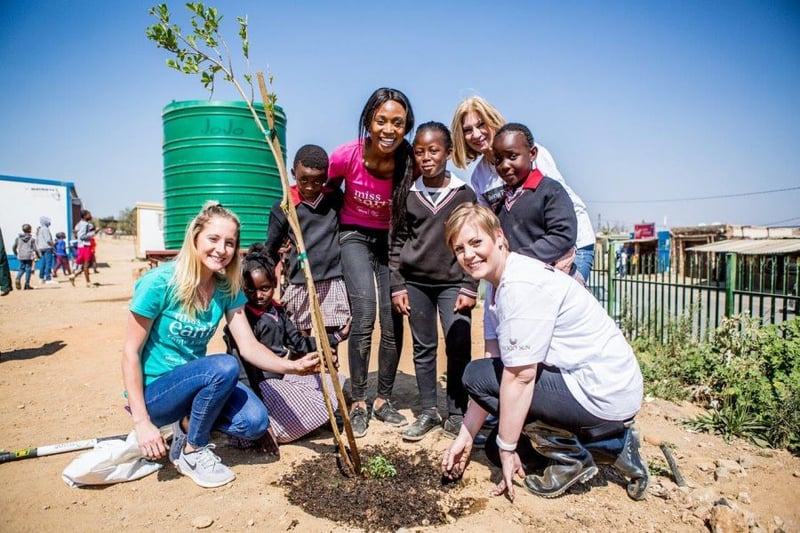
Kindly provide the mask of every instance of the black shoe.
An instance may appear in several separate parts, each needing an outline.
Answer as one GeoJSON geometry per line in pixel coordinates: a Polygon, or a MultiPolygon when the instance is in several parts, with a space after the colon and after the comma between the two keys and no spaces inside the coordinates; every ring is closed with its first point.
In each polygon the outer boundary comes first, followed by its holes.
{"type": "Polygon", "coordinates": [[[350,423],[354,438],[360,438],[365,436],[367,431],[369,417],[365,408],[359,406],[354,408],[350,413],[350,423]]]}
{"type": "Polygon", "coordinates": [[[631,499],[638,501],[644,498],[649,484],[649,471],[646,463],[642,458],[639,451],[640,443],[638,432],[635,428],[629,428],[623,434],[616,437],[585,444],[597,463],[602,464],[610,464],[629,480],[625,489],[631,499]]]}
{"type": "MultiPolygon", "coordinates": [[[[443,425],[443,431],[448,437],[453,439],[457,438],[463,424],[463,416],[459,415],[450,415],[443,425]]],[[[488,436],[482,433],[478,433],[473,440],[472,445],[472,449],[484,449],[488,441],[488,436]]]]}
{"type": "Polygon", "coordinates": [[[443,430],[445,434],[450,438],[455,439],[458,435],[461,429],[463,422],[463,415],[450,415],[444,422],[443,426],[443,430]]]}
{"type": "Polygon", "coordinates": [[[394,408],[388,399],[387,399],[380,408],[376,409],[373,404],[373,416],[377,419],[391,426],[398,427],[402,427],[408,424],[407,418],[394,408]]]}
{"type": "Polygon", "coordinates": [[[0,292],[0,296],[5,296],[11,292],[11,288],[7,289],[0,292]]]}
{"type": "Polygon", "coordinates": [[[25,285],[23,290],[33,290],[33,287],[29,285],[25,285]]]}
{"type": "MultiPolygon", "coordinates": [[[[340,433],[344,432],[344,424],[342,415],[340,410],[337,408],[334,412],[334,418],[337,428],[340,433]]],[[[323,426],[325,430],[333,431],[333,428],[331,424],[330,420],[323,426]]]]}
{"type": "Polygon", "coordinates": [[[438,413],[436,412],[423,411],[413,424],[402,432],[402,440],[414,442],[421,440],[426,434],[435,429],[439,428],[442,423],[442,419],[438,413]]]}

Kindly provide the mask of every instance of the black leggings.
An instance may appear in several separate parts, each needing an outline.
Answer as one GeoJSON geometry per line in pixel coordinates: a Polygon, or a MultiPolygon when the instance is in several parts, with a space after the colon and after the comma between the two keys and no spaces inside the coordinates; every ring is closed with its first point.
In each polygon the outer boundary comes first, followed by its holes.
{"type": "Polygon", "coordinates": [[[351,309],[352,319],[350,335],[348,341],[348,357],[351,377],[351,396],[353,401],[365,401],[367,397],[367,381],[376,317],[379,321],[380,335],[378,354],[378,380],[376,396],[390,400],[402,350],[403,332],[403,316],[393,311],[390,290],[390,276],[388,264],[388,232],[361,228],[343,228],[339,235],[341,250],[341,263],[351,309]]]}

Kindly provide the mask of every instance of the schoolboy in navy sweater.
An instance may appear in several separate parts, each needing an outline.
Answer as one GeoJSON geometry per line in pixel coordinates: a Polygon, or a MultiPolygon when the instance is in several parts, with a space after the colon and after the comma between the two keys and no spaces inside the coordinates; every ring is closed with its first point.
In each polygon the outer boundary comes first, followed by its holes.
{"type": "MultiPolygon", "coordinates": [[[[338,213],[343,204],[343,192],[339,189],[330,189],[322,186],[327,180],[328,157],[324,149],[315,145],[303,145],[296,154],[292,170],[296,183],[290,190],[290,198],[295,206],[310,268],[316,287],[326,328],[332,331],[346,324],[350,314],[340,257],[338,213]]],[[[265,245],[267,252],[274,264],[278,263],[280,250],[287,236],[292,244],[288,257],[289,270],[288,275],[289,285],[282,297],[282,301],[298,328],[307,332],[311,329],[311,319],[304,275],[298,258],[296,237],[289,226],[286,216],[277,200],[272,208],[269,218],[268,234],[265,245]]]]}

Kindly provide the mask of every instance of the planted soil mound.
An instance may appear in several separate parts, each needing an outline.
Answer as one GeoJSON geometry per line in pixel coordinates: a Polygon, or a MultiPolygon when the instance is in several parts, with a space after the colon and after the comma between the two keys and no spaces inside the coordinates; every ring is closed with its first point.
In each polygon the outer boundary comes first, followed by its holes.
{"type": "Polygon", "coordinates": [[[348,477],[340,470],[336,454],[321,454],[292,466],[292,473],[282,478],[281,483],[285,489],[289,502],[300,507],[309,514],[371,531],[393,531],[403,528],[444,524],[470,512],[477,502],[473,498],[459,497],[455,494],[460,483],[444,484],[437,463],[427,450],[422,449],[411,452],[392,446],[375,447],[368,446],[360,450],[361,461],[365,466],[371,458],[382,456],[396,469],[396,476],[383,478],[372,478],[367,475],[348,477]]]}

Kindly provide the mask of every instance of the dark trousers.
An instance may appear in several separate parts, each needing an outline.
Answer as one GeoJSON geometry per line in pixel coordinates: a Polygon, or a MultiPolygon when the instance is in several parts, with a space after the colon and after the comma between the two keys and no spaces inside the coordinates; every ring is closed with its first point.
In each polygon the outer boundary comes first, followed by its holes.
{"type": "Polygon", "coordinates": [[[377,396],[388,400],[391,395],[402,349],[403,329],[402,316],[393,311],[391,303],[388,258],[388,231],[344,228],[340,232],[341,262],[351,308],[352,321],[348,345],[348,356],[351,378],[351,395],[353,401],[365,401],[367,397],[367,381],[373,332],[377,315],[380,327],[380,339],[378,355],[378,379],[377,396]]]}
{"type": "Polygon", "coordinates": [[[435,317],[438,312],[445,341],[445,351],[447,359],[447,407],[449,415],[463,415],[466,410],[468,398],[462,379],[466,365],[471,361],[471,312],[457,313],[453,311],[461,286],[453,285],[429,285],[407,282],[406,287],[411,310],[409,321],[413,342],[415,371],[422,410],[436,408],[438,329],[435,317]]]}
{"type": "Polygon", "coordinates": [[[53,274],[56,275],[60,267],[63,273],[67,275],[71,275],[71,270],[69,262],[67,256],[63,255],[55,255],[55,265],[53,269],[53,274]]]}
{"type": "MultiPolygon", "coordinates": [[[[572,432],[584,443],[598,440],[623,432],[626,427],[625,422],[604,420],[591,414],[577,402],[567,387],[562,375],[558,369],[540,364],[538,367],[533,398],[525,423],[539,421],[572,432]]],[[[499,417],[503,407],[499,404],[500,384],[503,368],[501,358],[487,358],[470,362],[464,374],[464,384],[470,397],[486,410],[499,417]]]]}

